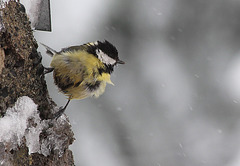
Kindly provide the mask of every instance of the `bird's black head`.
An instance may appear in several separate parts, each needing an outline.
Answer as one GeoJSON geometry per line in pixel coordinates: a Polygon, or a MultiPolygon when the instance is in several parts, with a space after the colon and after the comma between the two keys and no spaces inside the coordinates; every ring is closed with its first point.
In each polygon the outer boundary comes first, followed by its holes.
{"type": "Polygon", "coordinates": [[[119,61],[118,52],[115,46],[114,46],[109,42],[106,40],[104,42],[98,41],[94,43],[96,47],[96,54],[99,59],[105,64],[110,65],[116,65],[117,63],[122,64],[124,64],[124,62],[120,60],[119,61]]]}
{"type": "Polygon", "coordinates": [[[97,48],[99,49],[113,59],[118,59],[118,52],[115,46],[114,46],[109,42],[107,40],[103,41],[105,42],[97,41],[97,48]]]}

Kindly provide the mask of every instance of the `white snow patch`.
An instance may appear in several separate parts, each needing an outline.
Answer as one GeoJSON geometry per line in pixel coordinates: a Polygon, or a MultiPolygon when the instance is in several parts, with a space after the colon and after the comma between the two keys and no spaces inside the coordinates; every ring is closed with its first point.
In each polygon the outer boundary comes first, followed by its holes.
{"type": "MultiPolygon", "coordinates": [[[[65,116],[61,116],[55,123],[51,119],[47,120],[41,120],[38,113],[37,106],[32,99],[26,96],[22,96],[24,97],[20,97],[12,108],[8,108],[4,117],[0,118],[0,144],[3,143],[6,149],[9,151],[13,149],[15,150],[25,139],[26,141],[26,145],[29,150],[29,154],[36,153],[43,154],[44,156],[48,156],[52,150],[56,151],[61,158],[65,150],[65,145],[68,141],[68,137],[63,137],[62,130],[64,130],[65,123],[69,123],[65,116]],[[45,132],[45,138],[40,140],[39,136],[43,129],[45,132]],[[51,127],[48,125],[51,124],[51,127]]],[[[0,164],[6,161],[0,159],[0,164]]]]}
{"type": "Polygon", "coordinates": [[[42,130],[43,126],[40,122],[40,118],[37,110],[37,106],[33,101],[32,99],[26,96],[24,96],[19,98],[15,104],[15,106],[11,108],[8,108],[4,117],[0,119],[0,142],[2,142],[11,146],[10,149],[14,149],[19,145],[21,144],[23,136],[25,136],[26,142],[27,147],[28,145],[29,150],[29,154],[33,153],[38,152],[40,148],[39,141],[39,135],[42,130]],[[31,125],[34,124],[34,126],[31,125]]]}

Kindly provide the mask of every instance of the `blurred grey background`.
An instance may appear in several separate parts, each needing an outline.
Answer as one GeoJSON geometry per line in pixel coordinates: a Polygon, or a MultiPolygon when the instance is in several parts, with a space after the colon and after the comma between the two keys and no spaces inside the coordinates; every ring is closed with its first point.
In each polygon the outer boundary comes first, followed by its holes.
{"type": "MultiPolygon", "coordinates": [[[[91,98],[82,100],[75,100],[71,102],[66,112],[70,119],[75,134],[76,140],[72,146],[76,166],[240,166],[240,160],[240,35],[240,0],[221,1],[217,0],[134,0],[93,0],[85,1],[67,0],[51,0],[52,22],[52,33],[38,31],[34,33],[37,40],[57,50],[72,45],[78,45],[88,42],[107,39],[118,48],[120,57],[127,64],[118,66],[112,76],[115,86],[108,85],[104,94],[98,99],[91,98]]],[[[53,82],[52,74],[48,74],[46,77],[51,97],[60,106],[64,105],[67,101],[65,96],[59,92],[53,82]]],[[[43,65],[49,66],[51,58],[46,55],[44,48],[40,45],[39,50],[43,56],[43,65]]]]}

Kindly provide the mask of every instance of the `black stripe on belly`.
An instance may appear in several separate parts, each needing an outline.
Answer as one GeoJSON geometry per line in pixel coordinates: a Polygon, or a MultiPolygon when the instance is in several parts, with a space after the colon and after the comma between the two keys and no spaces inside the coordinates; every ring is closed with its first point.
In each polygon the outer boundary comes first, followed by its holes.
{"type": "Polygon", "coordinates": [[[60,87],[61,90],[64,91],[70,87],[71,87],[75,84],[73,83],[68,83],[70,84],[66,84],[60,87]]]}
{"type": "Polygon", "coordinates": [[[87,83],[85,84],[88,90],[93,91],[94,91],[98,88],[99,88],[101,82],[99,81],[97,81],[93,84],[87,83]]]}
{"type": "Polygon", "coordinates": [[[60,90],[64,91],[70,87],[74,85],[74,81],[73,83],[72,80],[67,76],[63,77],[65,78],[58,76],[56,76],[55,72],[54,75],[54,79],[55,83],[59,88],[60,90]]]}
{"type": "Polygon", "coordinates": [[[78,87],[81,83],[83,81],[81,81],[77,82],[74,86],[74,87],[78,87]]]}

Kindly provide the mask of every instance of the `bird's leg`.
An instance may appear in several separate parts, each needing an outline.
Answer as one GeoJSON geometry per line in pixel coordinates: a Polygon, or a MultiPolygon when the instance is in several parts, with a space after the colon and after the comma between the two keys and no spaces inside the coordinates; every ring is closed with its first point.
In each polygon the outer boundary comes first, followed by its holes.
{"type": "Polygon", "coordinates": [[[58,112],[55,113],[53,119],[56,119],[57,120],[64,112],[68,105],[70,101],[70,99],[68,99],[68,101],[64,107],[60,107],[58,112]]]}
{"type": "Polygon", "coordinates": [[[55,68],[49,67],[44,67],[44,74],[46,74],[52,72],[54,69],[55,68]]]}

